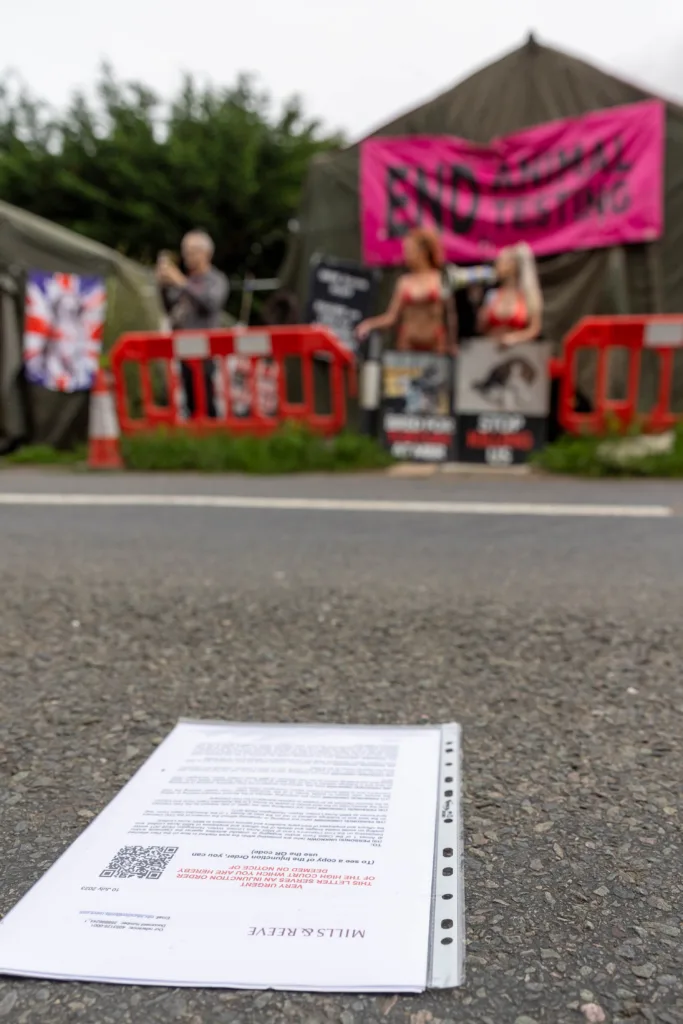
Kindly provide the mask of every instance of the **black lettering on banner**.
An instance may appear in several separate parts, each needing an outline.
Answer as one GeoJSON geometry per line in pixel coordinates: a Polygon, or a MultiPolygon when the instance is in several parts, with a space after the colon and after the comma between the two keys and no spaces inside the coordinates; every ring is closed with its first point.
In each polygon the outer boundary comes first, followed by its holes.
{"type": "Polygon", "coordinates": [[[587,200],[587,191],[584,189],[577,189],[573,196],[573,219],[578,221],[585,219],[589,212],[587,200]]]}
{"type": "Polygon", "coordinates": [[[588,185],[584,191],[585,198],[584,205],[584,213],[587,217],[593,213],[597,213],[598,217],[602,218],[604,211],[604,195],[600,187],[588,185]]]}
{"type": "Polygon", "coordinates": [[[467,166],[456,164],[451,167],[452,204],[451,209],[453,233],[463,235],[468,234],[474,225],[479,202],[479,188],[473,172],[467,166]],[[471,206],[469,211],[463,215],[458,212],[457,205],[461,185],[465,185],[471,194],[471,206]]]}
{"type": "Polygon", "coordinates": [[[623,137],[620,133],[616,138],[615,142],[616,160],[616,171],[619,173],[628,173],[634,165],[626,160],[624,152],[625,150],[625,146],[623,137]]]}
{"type": "Polygon", "coordinates": [[[558,163],[560,174],[572,169],[578,173],[581,167],[584,158],[583,149],[580,143],[577,144],[573,154],[566,154],[564,149],[560,148],[558,151],[558,163]]]}
{"type": "Polygon", "coordinates": [[[540,196],[536,200],[536,225],[541,228],[547,227],[550,223],[551,217],[550,211],[546,208],[544,197],[540,196]]]}
{"type": "Polygon", "coordinates": [[[503,160],[498,169],[494,180],[493,187],[493,192],[508,191],[513,190],[515,186],[512,177],[510,168],[507,161],[503,160]]]}
{"type": "Polygon", "coordinates": [[[627,190],[627,182],[621,179],[613,184],[611,188],[611,206],[613,214],[617,215],[621,215],[627,212],[631,204],[630,196],[627,190]]]}
{"type": "Polygon", "coordinates": [[[442,199],[443,177],[443,165],[439,164],[433,174],[429,173],[422,167],[417,168],[416,192],[418,212],[418,223],[423,224],[425,211],[429,214],[433,222],[439,229],[443,229],[443,208],[442,199]],[[430,178],[435,181],[436,187],[435,194],[430,190],[430,178]]]}
{"type": "Polygon", "coordinates": [[[604,141],[600,140],[590,154],[590,170],[592,174],[609,170],[610,161],[605,149],[604,141]]]}
{"type": "Polygon", "coordinates": [[[559,224],[562,225],[566,224],[567,220],[567,212],[568,202],[571,197],[571,193],[564,191],[557,194],[556,200],[557,214],[559,224]]]}
{"type": "Polygon", "coordinates": [[[404,166],[389,166],[387,170],[386,190],[387,194],[387,236],[390,240],[404,237],[411,228],[406,217],[399,217],[400,213],[406,210],[408,203],[408,196],[405,188],[409,180],[409,168],[404,166]]]}
{"type": "Polygon", "coordinates": [[[523,229],[526,225],[525,206],[525,202],[523,198],[517,198],[514,203],[513,226],[517,229],[523,229]]]}
{"type": "Polygon", "coordinates": [[[534,177],[535,163],[534,158],[521,158],[519,166],[519,176],[520,184],[525,188],[532,184],[536,186],[537,182],[534,177]]]}
{"type": "Polygon", "coordinates": [[[538,156],[539,163],[542,167],[541,176],[541,183],[546,184],[554,180],[555,174],[555,162],[552,155],[549,153],[543,153],[538,156]]]}
{"type": "Polygon", "coordinates": [[[530,186],[537,188],[544,184],[549,177],[547,169],[543,166],[545,161],[545,154],[542,153],[532,157],[524,159],[520,162],[520,180],[522,185],[527,188],[530,186]]]}

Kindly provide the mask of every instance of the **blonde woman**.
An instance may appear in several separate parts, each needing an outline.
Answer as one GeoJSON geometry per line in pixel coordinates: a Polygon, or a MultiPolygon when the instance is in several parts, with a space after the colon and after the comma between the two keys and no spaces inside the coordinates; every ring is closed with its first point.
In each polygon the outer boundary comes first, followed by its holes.
{"type": "Polygon", "coordinates": [[[478,329],[481,334],[496,340],[503,347],[509,347],[536,339],[541,333],[543,305],[534,256],[529,246],[524,242],[516,246],[503,249],[498,255],[495,266],[498,283],[497,287],[488,293],[477,317],[478,329]]]}

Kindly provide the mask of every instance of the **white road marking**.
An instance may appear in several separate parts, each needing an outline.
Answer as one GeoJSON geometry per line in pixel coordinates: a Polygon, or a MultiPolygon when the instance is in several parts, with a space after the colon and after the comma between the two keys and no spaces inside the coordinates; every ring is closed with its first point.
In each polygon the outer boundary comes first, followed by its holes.
{"type": "Polygon", "coordinates": [[[667,506],[651,505],[609,505],[456,501],[433,501],[295,498],[213,495],[118,494],[0,493],[0,505],[13,506],[108,507],[143,508],[147,507],[298,511],[363,512],[455,515],[624,518],[639,519],[666,518],[673,516],[673,509],[667,506]]]}

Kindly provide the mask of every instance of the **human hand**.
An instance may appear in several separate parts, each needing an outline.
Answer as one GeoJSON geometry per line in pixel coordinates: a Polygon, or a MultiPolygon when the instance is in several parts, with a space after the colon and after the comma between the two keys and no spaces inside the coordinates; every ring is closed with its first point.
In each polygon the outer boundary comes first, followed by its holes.
{"type": "Polygon", "coordinates": [[[168,256],[161,256],[157,264],[157,277],[160,283],[167,285],[171,285],[182,286],[185,282],[185,277],[176,265],[172,262],[168,256]]]}
{"type": "Polygon", "coordinates": [[[170,259],[165,255],[160,255],[157,260],[156,267],[156,276],[159,283],[164,284],[170,283],[168,275],[169,275],[169,270],[172,265],[170,259]]]}
{"type": "Polygon", "coordinates": [[[367,338],[371,331],[371,328],[367,321],[363,321],[357,325],[355,332],[357,339],[362,342],[367,338]]]}

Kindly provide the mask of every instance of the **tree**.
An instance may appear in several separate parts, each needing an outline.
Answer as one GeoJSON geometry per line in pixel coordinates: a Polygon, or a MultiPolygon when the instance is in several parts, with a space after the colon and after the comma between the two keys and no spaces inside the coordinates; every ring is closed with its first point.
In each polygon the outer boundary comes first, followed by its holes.
{"type": "Polygon", "coordinates": [[[241,76],[232,88],[200,87],[190,75],[170,105],[140,82],[119,83],[109,65],[101,69],[94,102],[78,92],[64,112],[53,111],[8,74],[0,82],[0,198],[96,239],[142,262],[152,263],[160,249],[175,248],[183,233],[193,227],[205,228],[216,241],[216,264],[232,275],[249,269],[258,276],[274,277],[284,255],[289,223],[296,211],[307,166],[313,156],[344,144],[341,136],[326,134],[318,122],[307,118],[298,99],[290,100],[277,112],[267,93],[260,92],[251,76],[241,76]]]}

